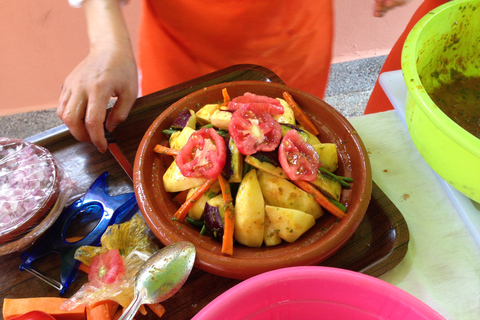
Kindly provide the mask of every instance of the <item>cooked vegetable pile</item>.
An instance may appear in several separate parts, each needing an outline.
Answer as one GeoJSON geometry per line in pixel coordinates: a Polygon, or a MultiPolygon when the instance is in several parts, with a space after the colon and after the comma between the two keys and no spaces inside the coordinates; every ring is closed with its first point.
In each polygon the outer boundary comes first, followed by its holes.
{"type": "Polygon", "coordinates": [[[172,219],[186,221],[199,228],[202,235],[210,236],[222,242],[222,253],[232,256],[234,242],[253,247],[278,245],[283,241],[294,242],[313,226],[325,209],[339,218],[344,218],[346,209],[340,202],[342,187],[350,187],[351,178],[334,175],[338,165],[337,146],[332,143],[323,143],[317,138],[318,130],[300,108],[288,92],[284,92],[283,98],[273,98],[249,93],[230,99],[227,90],[223,89],[223,103],[205,105],[196,112],[190,109],[183,110],[165,133],[169,136],[169,146],[156,145],[154,152],[170,155],[175,158],[163,176],[164,189],[175,194],[174,199],[182,204],[172,219]]]}

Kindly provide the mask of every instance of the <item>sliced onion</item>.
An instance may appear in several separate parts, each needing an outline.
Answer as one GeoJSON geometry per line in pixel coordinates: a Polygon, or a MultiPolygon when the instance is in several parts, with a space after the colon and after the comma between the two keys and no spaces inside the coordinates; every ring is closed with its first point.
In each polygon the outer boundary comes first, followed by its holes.
{"type": "Polygon", "coordinates": [[[15,236],[17,236],[36,221],[48,210],[47,206],[52,205],[58,193],[58,175],[53,157],[49,151],[42,147],[19,139],[0,138],[0,244],[9,241],[15,236]]]}

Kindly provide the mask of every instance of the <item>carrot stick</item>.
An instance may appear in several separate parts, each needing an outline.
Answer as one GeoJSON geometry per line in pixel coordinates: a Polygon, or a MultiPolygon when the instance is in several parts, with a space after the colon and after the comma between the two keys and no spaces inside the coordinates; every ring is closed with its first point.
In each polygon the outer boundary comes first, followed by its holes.
{"type": "Polygon", "coordinates": [[[214,184],[217,179],[218,178],[213,178],[207,180],[193,193],[191,197],[187,199],[177,211],[174,216],[174,219],[183,222],[187,216],[188,212],[195,203],[205,192],[209,190],[212,185],[214,184]]]}
{"type": "Polygon", "coordinates": [[[85,320],[86,307],[82,304],[69,311],[61,309],[61,305],[68,299],[63,298],[47,297],[16,298],[8,298],[6,296],[3,300],[3,308],[1,316],[4,316],[0,319],[10,320],[32,311],[41,311],[50,315],[56,319],[61,320],[85,320]]]}
{"type": "Polygon", "coordinates": [[[107,305],[107,304],[109,300],[99,300],[101,301],[96,301],[89,304],[88,307],[92,309],[97,307],[101,305],[107,305]]]}
{"type": "Polygon", "coordinates": [[[222,177],[224,176],[219,175],[218,178],[222,192],[225,208],[225,212],[224,233],[222,241],[222,248],[221,252],[228,255],[233,255],[233,244],[234,222],[234,212],[232,203],[232,199],[230,187],[227,181],[222,177]]]}
{"type": "Polygon", "coordinates": [[[326,196],[322,194],[319,190],[307,182],[299,180],[293,180],[292,182],[294,183],[301,189],[314,197],[314,198],[321,206],[334,215],[339,218],[345,217],[345,213],[331,202],[330,202],[326,196]]]}
{"type": "Polygon", "coordinates": [[[86,312],[86,316],[87,320],[111,320],[109,309],[107,305],[108,304],[99,304],[94,307],[88,306],[87,305],[86,312]]]}
{"type": "Polygon", "coordinates": [[[226,88],[223,88],[222,90],[222,94],[224,99],[224,103],[223,101],[222,106],[226,106],[230,100],[231,100],[226,88]]]}
{"type": "Polygon", "coordinates": [[[318,130],[308,117],[298,105],[294,100],[290,93],[284,91],[283,96],[283,97],[289,105],[293,111],[296,119],[306,130],[315,135],[316,135],[320,134],[318,130]]]}
{"type": "Polygon", "coordinates": [[[119,303],[118,303],[114,301],[110,300],[106,302],[107,309],[111,318],[113,318],[116,312],[119,308],[120,307],[119,303]]]}
{"type": "Polygon", "coordinates": [[[123,310],[122,308],[118,308],[118,309],[112,319],[113,320],[118,320],[121,316],[123,314],[123,310]]]}
{"type": "Polygon", "coordinates": [[[169,148],[168,147],[158,144],[154,147],[154,152],[161,153],[159,154],[164,154],[172,156],[177,156],[179,152],[180,151],[175,149],[169,148]]]}
{"type": "Polygon", "coordinates": [[[147,311],[144,305],[142,304],[141,306],[140,304],[139,311],[142,315],[146,315],[147,313],[147,311]]]}
{"type": "Polygon", "coordinates": [[[79,270],[87,274],[89,273],[89,266],[88,266],[82,262],[79,267],[78,270],[79,270]]]}
{"type": "Polygon", "coordinates": [[[113,317],[120,305],[116,301],[110,300],[102,300],[90,304],[89,303],[88,308],[92,309],[96,309],[97,307],[104,306],[110,317],[113,317]]]}
{"type": "Polygon", "coordinates": [[[181,191],[176,195],[174,196],[173,200],[179,205],[183,204],[187,199],[188,191],[189,190],[183,190],[185,191],[181,191]]]}
{"type": "Polygon", "coordinates": [[[147,304],[147,305],[159,318],[162,317],[165,312],[165,309],[163,305],[158,303],[154,303],[156,304],[147,304]]]}

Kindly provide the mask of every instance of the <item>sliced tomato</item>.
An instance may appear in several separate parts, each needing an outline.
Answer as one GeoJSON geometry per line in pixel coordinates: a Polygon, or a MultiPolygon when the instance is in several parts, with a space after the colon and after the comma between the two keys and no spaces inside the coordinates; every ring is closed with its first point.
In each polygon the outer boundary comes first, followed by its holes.
{"type": "Polygon", "coordinates": [[[175,160],[181,173],[186,177],[190,177],[211,179],[217,177],[221,172],[226,162],[226,147],[224,139],[212,128],[202,128],[192,134],[185,145],[179,152],[175,160]]]}
{"type": "Polygon", "coordinates": [[[95,283],[99,281],[106,284],[115,283],[121,280],[125,276],[126,272],[122,256],[120,254],[118,249],[112,249],[94,257],[91,262],[89,270],[88,278],[89,282],[95,283]]]}
{"type": "Polygon", "coordinates": [[[296,130],[289,130],[283,138],[279,148],[279,160],[283,170],[285,171],[288,177],[292,180],[299,180],[312,181],[316,180],[321,163],[319,156],[313,146],[304,140],[296,130]]]}
{"type": "Polygon", "coordinates": [[[257,113],[264,112],[268,113],[272,115],[280,115],[284,113],[284,109],[279,100],[277,99],[251,93],[247,92],[242,96],[237,97],[230,101],[227,106],[228,110],[234,111],[240,109],[246,109],[257,113]]]}
{"type": "Polygon", "coordinates": [[[235,144],[240,152],[245,155],[250,155],[255,153],[258,151],[272,151],[276,149],[280,142],[282,133],[280,125],[269,113],[258,113],[245,109],[239,109],[233,113],[229,126],[229,131],[233,139],[235,144]]]}

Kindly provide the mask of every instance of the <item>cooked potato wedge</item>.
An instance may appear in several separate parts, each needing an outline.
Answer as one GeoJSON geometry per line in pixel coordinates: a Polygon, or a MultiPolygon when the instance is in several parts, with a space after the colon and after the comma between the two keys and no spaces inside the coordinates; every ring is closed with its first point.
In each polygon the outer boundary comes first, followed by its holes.
{"type": "Polygon", "coordinates": [[[319,174],[316,180],[312,182],[311,183],[316,187],[324,194],[337,201],[341,200],[340,199],[342,188],[339,182],[325,175],[321,174],[319,174]]]}
{"type": "Polygon", "coordinates": [[[207,180],[203,178],[191,178],[183,176],[174,160],[171,164],[163,176],[163,182],[165,191],[170,192],[177,192],[186,190],[197,187],[204,183],[207,180]]]}
{"type": "Polygon", "coordinates": [[[170,148],[174,149],[179,150],[185,145],[190,137],[195,131],[195,130],[190,127],[184,127],[181,131],[174,133],[170,136],[169,142],[170,148]]]}
{"type": "Polygon", "coordinates": [[[257,177],[257,170],[250,170],[245,176],[240,184],[236,197],[235,208],[235,214],[234,237],[240,243],[250,247],[259,247],[262,245],[264,236],[264,227],[265,209],[264,200],[257,177]]]}
{"type": "Polygon", "coordinates": [[[300,126],[299,126],[303,131],[302,137],[304,133],[306,135],[306,139],[305,140],[312,145],[321,144],[321,142],[318,137],[306,130],[304,127],[300,126]]]}
{"type": "Polygon", "coordinates": [[[267,162],[263,162],[251,155],[247,155],[246,157],[245,155],[244,161],[250,165],[260,170],[265,171],[275,176],[280,177],[287,177],[287,176],[284,170],[280,167],[276,167],[276,166],[272,164],[267,162]]]}
{"type": "Polygon", "coordinates": [[[336,144],[332,143],[320,143],[322,144],[318,144],[312,145],[317,152],[322,163],[322,167],[327,170],[331,172],[335,172],[336,169],[337,171],[338,165],[338,155],[337,148],[336,144]]]}
{"type": "Polygon", "coordinates": [[[205,125],[211,123],[211,117],[215,111],[220,109],[220,105],[218,104],[206,104],[200,109],[196,112],[197,121],[202,125],[205,125]]]}
{"type": "Polygon", "coordinates": [[[196,129],[197,118],[196,117],[195,111],[194,111],[190,109],[189,110],[190,115],[191,115],[186,124],[185,127],[187,127],[187,126],[193,129],[196,129]]]}
{"type": "Polygon", "coordinates": [[[228,131],[229,126],[231,118],[232,118],[232,112],[220,110],[216,110],[211,116],[210,120],[212,125],[220,129],[228,131]]]}
{"type": "Polygon", "coordinates": [[[285,100],[280,98],[276,99],[279,100],[282,105],[284,109],[284,113],[281,115],[274,115],[273,117],[277,122],[281,123],[285,123],[295,125],[296,122],[293,111],[285,100]]]}
{"type": "MultiPolygon", "coordinates": [[[[199,198],[188,212],[188,216],[196,220],[201,220],[204,210],[206,202],[217,196],[221,192],[220,186],[218,180],[210,188],[207,192],[206,192],[199,198]]],[[[195,187],[190,189],[187,194],[187,201],[193,194],[199,187],[195,187]]],[[[223,204],[223,199],[222,202],[223,204]]]]}
{"type": "Polygon", "coordinates": [[[278,230],[275,230],[275,226],[271,224],[270,220],[266,214],[265,216],[265,220],[264,225],[265,223],[264,234],[264,242],[266,246],[274,246],[280,244],[282,241],[278,233],[278,230]]]}
{"type": "Polygon", "coordinates": [[[258,180],[264,197],[267,204],[273,206],[294,209],[305,212],[312,215],[316,219],[322,216],[324,212],[322,208],[312,196],[297,187],[297,186],[286,179],[277,177],[264,171],[258,170],[258,180]]]}
{"type": "Polygon", "coordinates": [[[267,205],[265,208],[265,215],[269,218],[271,225],[282,239],[290,243],[294,242],[302,235],[313,226],[315,225],[315,220],[312,215],[306,213],[298,210],[271,206],[267,205]]]}

